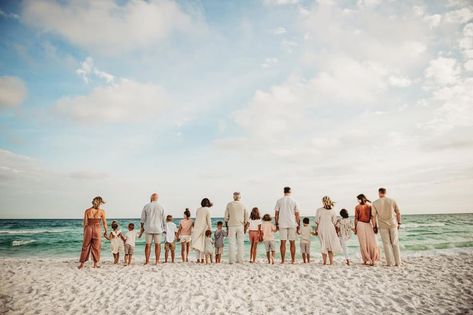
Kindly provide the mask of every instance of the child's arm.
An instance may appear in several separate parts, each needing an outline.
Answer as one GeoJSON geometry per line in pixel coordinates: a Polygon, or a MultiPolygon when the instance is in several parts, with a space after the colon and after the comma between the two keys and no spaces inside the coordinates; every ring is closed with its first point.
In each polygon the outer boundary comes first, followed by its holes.
{"type": "Polygon", "coordinates": [[[112,233],[110,233],[108,237],[107,234],[104,234],[104,237],[108,240],[110,241],[112,237],[112,233]]]}
{"type": "Polygon", "coordinates": [[[126,238],[124,237],[122,233],[120,233],[120,237],[124,243],[125,241],[126,243],[126,238]]]}
{"type": "Polygon", "coordinates": [[[272,232],[277,232],[277,227],[274,225],[272,225],[272,232]]]}

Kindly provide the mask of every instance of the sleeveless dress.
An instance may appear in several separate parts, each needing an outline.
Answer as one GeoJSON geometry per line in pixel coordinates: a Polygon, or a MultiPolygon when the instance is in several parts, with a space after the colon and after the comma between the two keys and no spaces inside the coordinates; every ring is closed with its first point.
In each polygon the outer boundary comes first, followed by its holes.
{"type": "Polygon", "coordinates": [[[88,261],[90,253],[92,254],[92,258],[95,263],[100,262],[101,240],[101,235],[100,218],[87,218],[87,223],[84,229],[84,233],[83,244],[80,258],[80,262],[84,262],[88,261]]]}
{"type": "Polygon", "coordinates": [[[123,241],[120,237],[121,233],[122,232],[118,230],[116,231],[112,231],[111,233],[113,236],[110,241],[110,246],[112,254],[117,254],[124,251],[124,248],[123,241]]]}
{"type": "Polygon", "coordinates": [[[322,254],[326,254],[330,251],[334,254],[342,252],[340,241],[336,232],[335,226],[337,223],[337,218],[335,213],[333,209],[319,208],[316,213],[316,223],[319,225],[317,230],[321,246],[320,250],[322,254]]]}
{"type": "Polygon", "coordinates": [[[376,237],[371,224],[371,206],[367,204],[362,205],[358,205],[355,209],[355,217],[357,220],[357,235],[359,242],[360,246],[360,250],[363,262],[368,264],[372,264],[380,260],[380,255],[376,240],[376,237]]]}

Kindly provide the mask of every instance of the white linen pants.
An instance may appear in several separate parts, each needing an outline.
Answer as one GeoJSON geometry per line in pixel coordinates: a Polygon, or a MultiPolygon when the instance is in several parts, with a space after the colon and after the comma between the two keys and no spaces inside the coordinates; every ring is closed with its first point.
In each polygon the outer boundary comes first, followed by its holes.
{"type": "Polygon", "coordinates": [[[236,262],[241,263],[243,262],[244,239],[244,228],[241,224],[241,226],[230,227],[228,228],[229,250],[229,263],[234,263],[235,261],[235,254],[236,254],[236,262]],[[236,249],[236,253],[235,253],[235,249],[236,249]]]}
{"type": "Polygon", "coordinates": [[[399,239],[399,234],[397,228],[390,228],[388,229],[379,229],[383,245],[386,261],[388,266],[394,266],[392,265],[400,266],[401,262],[400,256],[399,239]]]}

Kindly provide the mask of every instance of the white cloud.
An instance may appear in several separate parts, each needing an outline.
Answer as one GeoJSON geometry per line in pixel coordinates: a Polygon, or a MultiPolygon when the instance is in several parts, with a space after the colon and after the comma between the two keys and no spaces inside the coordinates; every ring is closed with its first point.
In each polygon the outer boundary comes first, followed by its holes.
{"type": "Polygon", "coordinates": [[[22,80],[17,77],[9,76],[2,76],[0,79],[0,108],[11,108],[16,107],[22,103],[27,94],[27,90],[25,85],[22,80]]]}
{"type": "Polygon", "coordinates": [[[432,83],[440,85],[440,86],[449,85],[456,83],[459,79],[461,71],[460,67],[458,65],[456,60],[452,58],[438,57],[439,58],[430,61],[429,66],[425,71],[425,75],[427,79],[431,79],[432,83]]]}
{"type": "Polygon", "coordinates": [[[8,13],[0,9],[0,17],[16,19],[17,20],[19,20],[19,16],[16,14],[9,12],[11,13],[8,13]]]}
{"type": "Polygon", "coordinates": [[[298,4],[299,2],[299,0],[263,0],[263,3],[266,5],[276,5],[274,6],[285,5],[298,4]]]}
{"type": "Polygon", "coordinates": [[[87,57],[81,64],[80,67],[76,71],[77,74],[81,76],[85,83],[89,83],[91,74],[92,75],[94,75],[99,78],[104,79],[107,83],[111,83],[114,81],[115,77],[112,75],[106,72],[100,70],[96,67],[95,67],[93,59],[91,57],[87,57]]]}
{"type": "Polygon", "coordinates": [[[129,1],[122,5],[118,4],[117,1],[67,1],[27,0],[23,5],[22,19],[29,25],[37,28],[41,31],[53,33],[62,36],[74,44],[90,50],[113,54],[149,47],[167,38],[176,31],[194,32],[197,28],[191,16],[183,11],[176,2],[165,0],[137,1],[129,1]]]}
{"type": "Polygon", "coordinates": [[[266,60],[261,64],[262,68],[269,68],[273,66],[278,63],[278,59],[274,57],[269,57],[264,59],[266,60]]]}
{"type": "Polygon", "coordinates": [[[101,86],[94,89],[89,95],[63,98],[58,101],[56,105],[56,110],[60,113],[75,120],[82,121],[100,122],[109,123],[136,122],[149,119],[155,119],[160,112],[170,103],[167,94],[160,86],[149,83],[141,83],[125,79],[121,79],[116,82],[109,85],[101,86]]]}
{"type": "Polygon", "coordinates": [[[280,26],[276,28],[271,32],[275,35],[281,35],[287,33],[287,32],[286,28],[285,28],[281,26],[280,26]]]}
{"type": "Polygon", "coordinates": [[[465,59],[464,68],[468,71],[473,71],[473,23],[469,23],[464,26],[463,31],[463,36],[459,41],[459,47],[463,54],[465,59]]]}
{"type": "Polygon", "coordinates": [[[389,77],[389,83],[393,86],[402,87],[406,87],[410,86],[412,82],[409,78],[405,77],[401,77],[395,76],[394,75],[389,77]]]}

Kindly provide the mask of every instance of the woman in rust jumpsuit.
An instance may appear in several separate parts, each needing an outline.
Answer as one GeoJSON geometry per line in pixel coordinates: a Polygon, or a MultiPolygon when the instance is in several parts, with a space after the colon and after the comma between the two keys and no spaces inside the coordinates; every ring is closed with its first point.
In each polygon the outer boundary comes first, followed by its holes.
{"type": "Polygon", "coordinates": [[[104,234],[102,235],[107,235],[107,226],[105,214],[104,210],[100,209],[100,206],[105,203],[101,197],[98,196],[93,199],[91,208],[85,210],[83,223],[84,229],[84,236],[82,250],[81,252],[79,269],[83,268],[84,264],[89,258],[89,254],[92,254],[92,258],[94,263],[93,267],[95,268],[99,267],[101,246],[101,233],[100,220],[104,228],[104,234]]]}

